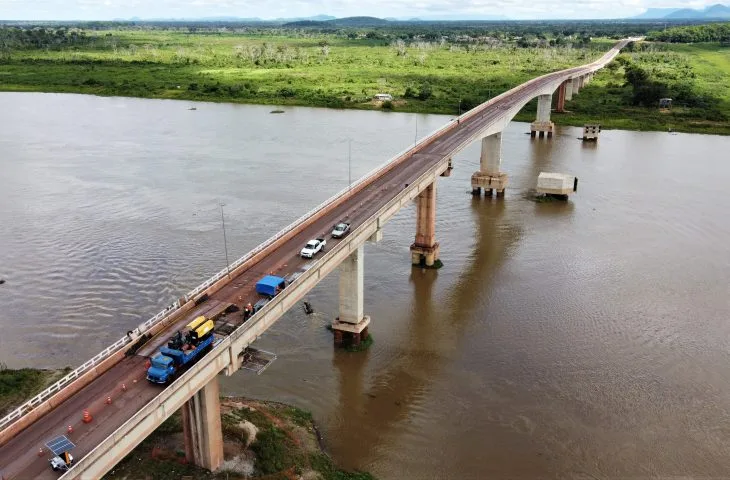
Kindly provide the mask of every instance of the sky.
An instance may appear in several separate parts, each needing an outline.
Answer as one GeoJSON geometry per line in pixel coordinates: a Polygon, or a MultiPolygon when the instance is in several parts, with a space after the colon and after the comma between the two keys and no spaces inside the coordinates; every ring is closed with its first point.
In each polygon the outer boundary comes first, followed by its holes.
{"type": "Polygon", "coordinates": [[[413,18],[445,17],[466,19],[488,16],[505,16],[512,19],[623,18],[639,14],[648,8],[668,7],[687,8],[702,8],[722,1],[715,0],[502,0],[0,0],[0,19],[9,20],[109,20],[119,18],[194,18],[220,16],[275,18],[304,17],[323,14],[341,17],[366,15],[380,17],[413,18]]]}

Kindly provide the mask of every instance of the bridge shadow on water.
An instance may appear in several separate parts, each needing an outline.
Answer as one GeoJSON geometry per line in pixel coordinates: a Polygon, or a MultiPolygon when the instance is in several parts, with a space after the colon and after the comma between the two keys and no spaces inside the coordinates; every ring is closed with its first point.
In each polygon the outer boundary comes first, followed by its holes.
{"type": "Polygon", "coordinates": [[[413,268],[409,279],[414,291],[409,318],[401,328],[403,341],[399,344],[393,360],[375,372],[365,372],[377,353],[372,351],[358,354],[338,351],[333,358],[333,367],[338,372],[340,385],[339,393],[338,420],[330,427],[332,435],[338,438],[335,454],[347,468],[366,468],[387,446],[413,440],[404,437],[409,435],[409,419],[424,409],[428,392],[433,386],[433,379],[443,372],[444,366],[460,355],[459,349],[468,328],[473,327],[479,313],[484,311],[483,303],[506,258],[522,237],[522,228],[504,222],[504,215],[508,207],[502,199],[473,198],[471,208],[476,230],[465,270],[460,274],[456,274],[454,283],[439,294],[436,286],[440,271],[413,268]]]}

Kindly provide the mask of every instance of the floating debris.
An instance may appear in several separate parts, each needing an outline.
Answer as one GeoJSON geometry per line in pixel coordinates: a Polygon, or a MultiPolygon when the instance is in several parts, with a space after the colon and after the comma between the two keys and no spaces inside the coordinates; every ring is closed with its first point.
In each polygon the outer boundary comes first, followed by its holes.
{"type": "Polygon", "coordinates": [[[274,114],[278,114],[285,113],[285,111],[281,110],[274,110],[269,113],[274,114]]]}

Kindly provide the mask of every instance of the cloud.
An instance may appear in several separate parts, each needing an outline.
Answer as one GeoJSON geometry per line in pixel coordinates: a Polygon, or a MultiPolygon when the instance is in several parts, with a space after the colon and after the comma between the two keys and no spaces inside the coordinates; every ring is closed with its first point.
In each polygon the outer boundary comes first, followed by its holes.
{"type": "Polygon", "coordinates": [[[552,0],[532,0],[528,3],[521,0],[278,0],[274,2],[263,0],[0,0],[0,19],[52,20],[85,19],[106,19],[136,17],[142,18],[215,16],[219,15],[268,18],[306,16],[325,14],[344,16],[364,15],[382,17],[411,17],[441,15],[490,16],[501,15],[516,19],[531,18],[619,18],[635,15],[648,8],[664,7],[701,8],[714,3],[718,0],[574,0],[559,2],[552,0]]]}

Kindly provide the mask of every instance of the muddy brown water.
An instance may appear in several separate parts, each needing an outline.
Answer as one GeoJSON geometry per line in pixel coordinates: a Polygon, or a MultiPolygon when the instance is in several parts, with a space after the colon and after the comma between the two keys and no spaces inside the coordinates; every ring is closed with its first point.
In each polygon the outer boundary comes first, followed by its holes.
{"type": "MultiPolygon", "coordinates": [[[[505,200],[471,198],[469,176],[478,166],[478,144],[455,157],[453,176],[438,180],[437,234],[445,267],[436,272],[410,268],[408,248],[414,236],[414,205],[404,209],[386,226],[382,243],[365,246],[365,304],[375,342],[367,353],[335,352],[326,326],[337,313],[337,275],[325,279],[307,298],[317,312],[311,316],[295,308],[256,343],[279,358],[262,376],[244,373],[222,380],[223,393],[290,402],[313,412],[329,452],[345,467],[369,470],[381,478],[564,478],[727,477],[730,473],[730,323],[730,201],[728,195],[730,137],[603,131],[598,145],[582,145],[577,128],[560,128],[553,141],[529,140],[527,124],[514,123],[504,133],[503,168],[511,177],[505,200]],[[526,198],[541,170],[577,174],[580,189],[569,203],[535,203],[526,198]]],[[[225,265],[219,202],[223,203],[230,260],[241,255],[348,183],[348,139],[352,139],[351,176],[354,180],[450,119],[444,116],[290,108],[275,116],[269,107],[201,103],[191,112],[189,103],[70,95],[0,93],[0,279],[0,361],[11,367],[57,367],[79,364],[225,265]]]]}

